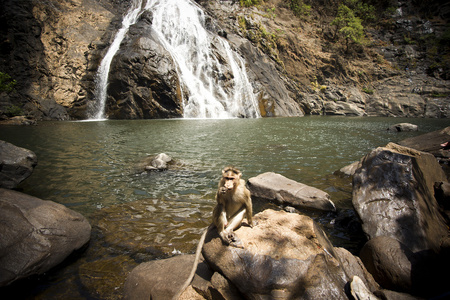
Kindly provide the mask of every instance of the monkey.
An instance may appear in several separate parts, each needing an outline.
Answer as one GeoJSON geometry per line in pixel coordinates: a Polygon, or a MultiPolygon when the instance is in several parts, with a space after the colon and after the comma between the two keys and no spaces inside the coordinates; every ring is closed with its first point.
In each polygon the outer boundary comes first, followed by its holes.
{"type": "Polygon", "coordinates": [[[216,199],[217,203],[213,211],[213,222],[217,229],[220,237],[225,244],[237,247],[242,247],[240,240],[235,236],[234,231],[236,229],[240,226],[245,216],[246,216],[249,227],[253,227],[252,211],[252,205],[250,192],[245,186],[245,181],[241,179],[242,173],[237,168],[231,167],[227,167],[222,170],[222,175],[216,195],[216,199]]]}
{"type": "Polygon", "coordinates": [[[234,231],[241,225],[245,215],[250,228],[257,224],[253,222],[252,213],[252,204],[250,191],[245,187],[245,181],[241,179],[242,173],[237,168],[229,166],[222,170],[222,176],[219,182],[218,188],[215,199],[217,203],[213,210],[213,221],[203,233],[197,246],[194,262],[189,276],[177,294],[171,299],[177,300],[190,284],[195,274],[201,253],[207,233],[212,229],[217,228],[220,237],[223,243],[227,245],[236,247],[243,248],[242,241],[235,235],[234,231]]]}

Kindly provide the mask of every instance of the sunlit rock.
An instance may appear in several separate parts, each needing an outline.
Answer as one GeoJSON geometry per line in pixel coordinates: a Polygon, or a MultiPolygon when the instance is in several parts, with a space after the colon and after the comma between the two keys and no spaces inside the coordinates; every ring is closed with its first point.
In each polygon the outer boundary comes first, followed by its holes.
{"type": "Polygon", "coordinates": [[[252,196],[277,202],[286,205],[290,205],[299,208],[310,208],[328,211],[335,211],[335,204],[330,200],[330,195],[318,189],[295,181],[287,178],[279,174],[271,172],[268,172],[249,179],[247,184],[252,196]]]}
{"type": "Polygon", "coordinates": [[[206,237],[203,253],[205,259],[212,268],[221,273],[234,284],[247,299],[264,299],[282,295],[288,300],[292,297],[299,298],[347,299],[344,290],[347,279],[346,275],[334,253],[333,248],[321,229],[316,225],[312,219],[306,216],[271,210],[266,210],[254,216],[254,220],[259,224],[254,227],[243,226],[236,231],[236,235],[243,241],[244,249],[226,246],[222,242],[216,231],[211,231],[206,237]]]}

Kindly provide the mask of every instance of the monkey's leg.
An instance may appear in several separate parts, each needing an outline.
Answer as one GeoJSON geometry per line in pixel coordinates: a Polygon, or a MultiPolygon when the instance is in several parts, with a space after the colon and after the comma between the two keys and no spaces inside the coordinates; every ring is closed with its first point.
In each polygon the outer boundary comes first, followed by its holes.
{"type": "Polygon", "coordinates": [[[234,230],[238,228],[241,224],[243,220],[246,213],[246,209],[241,209],[228,220],[228,225],[225,230],[226,232],[227,237],[230,242],[228,243],[232,246],[240,248],[244,248],[241,240],[235,235],[234,230]]]}
{"type": "Polygon", "coordinates": [[[246,211],[245,207],[244,209],[239,210],[239,211],[229,218],[228,223],[227,227],[226,225],[226,230],[230,230],[233,231],[238,228],[241,224],[244,218],[246,211]]]}

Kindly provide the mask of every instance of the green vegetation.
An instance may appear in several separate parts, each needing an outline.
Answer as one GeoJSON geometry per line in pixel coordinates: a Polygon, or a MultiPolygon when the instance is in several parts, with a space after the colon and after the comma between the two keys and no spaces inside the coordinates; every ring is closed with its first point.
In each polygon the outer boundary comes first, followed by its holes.
{"type": "Polygon", "coordinates": [[[16,80],[12,79],[10,75],[6,73],[0,72],[0,92],[11,92],[14,88],[16,84],[16,80]]]}
{"type": "Polygon", "coordinates": [[[336,26],[336,30],[334,35],[335,39],[342,37],[346,40],[346,52],[350,51],[349,50],[349,46],[352,42],[357,44],[361,44],[364,39],[364,28],[361,23],[361,19],[355,16],[354,11],[347,6],[343,4],[341,4],[338,9],[337,17],[331,22],[331,25],[336,26]]]}
{"type": "Polygon", "coordinates": [[[5,115],[9,117],[19,116],[24,114],[22,108],[16,105],[12,105],[8,107],[7,107],[5,111],[4,112],[5,115]]]}
{"type": "Polygon", "coordinates": [[[374,93],[374,90],[366,87],[363,87],[362,90],[364,93],[371,95],[374,93]]]}
{"type": "Polygon", "coordinates": [[[363,22],[371,22],[375,20],[376,20],[376,12],[375,7],[366,3],[365,3],[361,0],[345,0],[343,5],[345,5],[352,10],[356,17],[360,18],[363,22]]]}
{"type": "Polygon", "coordinates": [[[324,92],[327,88],[327,86],[326,85],[322,85],[318,83],[317,78],[318,77],[315,77],[315,81],[311,82],[311,86],[314,91],[319,92],[317,91],[324,92]]]}
{"type": "Polygon", "coordinates": [[[240,0],[240,5],[244,7],[249,7],[253,6],[258,5],[260,1],[258,0],[240,0]]]}
{"type": "Polygon", "coordinates": [[[297,17],[307,16],[310,15],[311,11],[311,5],[308,5],[303,2],[303,0],[290,0],[290,8],[297,17]]]}

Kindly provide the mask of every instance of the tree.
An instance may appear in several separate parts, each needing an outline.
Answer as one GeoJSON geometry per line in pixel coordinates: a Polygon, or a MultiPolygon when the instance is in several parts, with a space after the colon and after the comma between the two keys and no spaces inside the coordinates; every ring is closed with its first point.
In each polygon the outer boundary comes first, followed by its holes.
{"type": "Polygon", "coordinates": [[[342,3],[338,8],[338,12],[336,18],[332,21],[331,25],[336,26],[334,37],[336,39],[340,36],[344,38],[346,42],[346,50],[348,53],[350,42],[358,44],[362,43],[364,36],[364,28],[361,23],[361,18],[356,17],[352,9],[342,3]]]}

